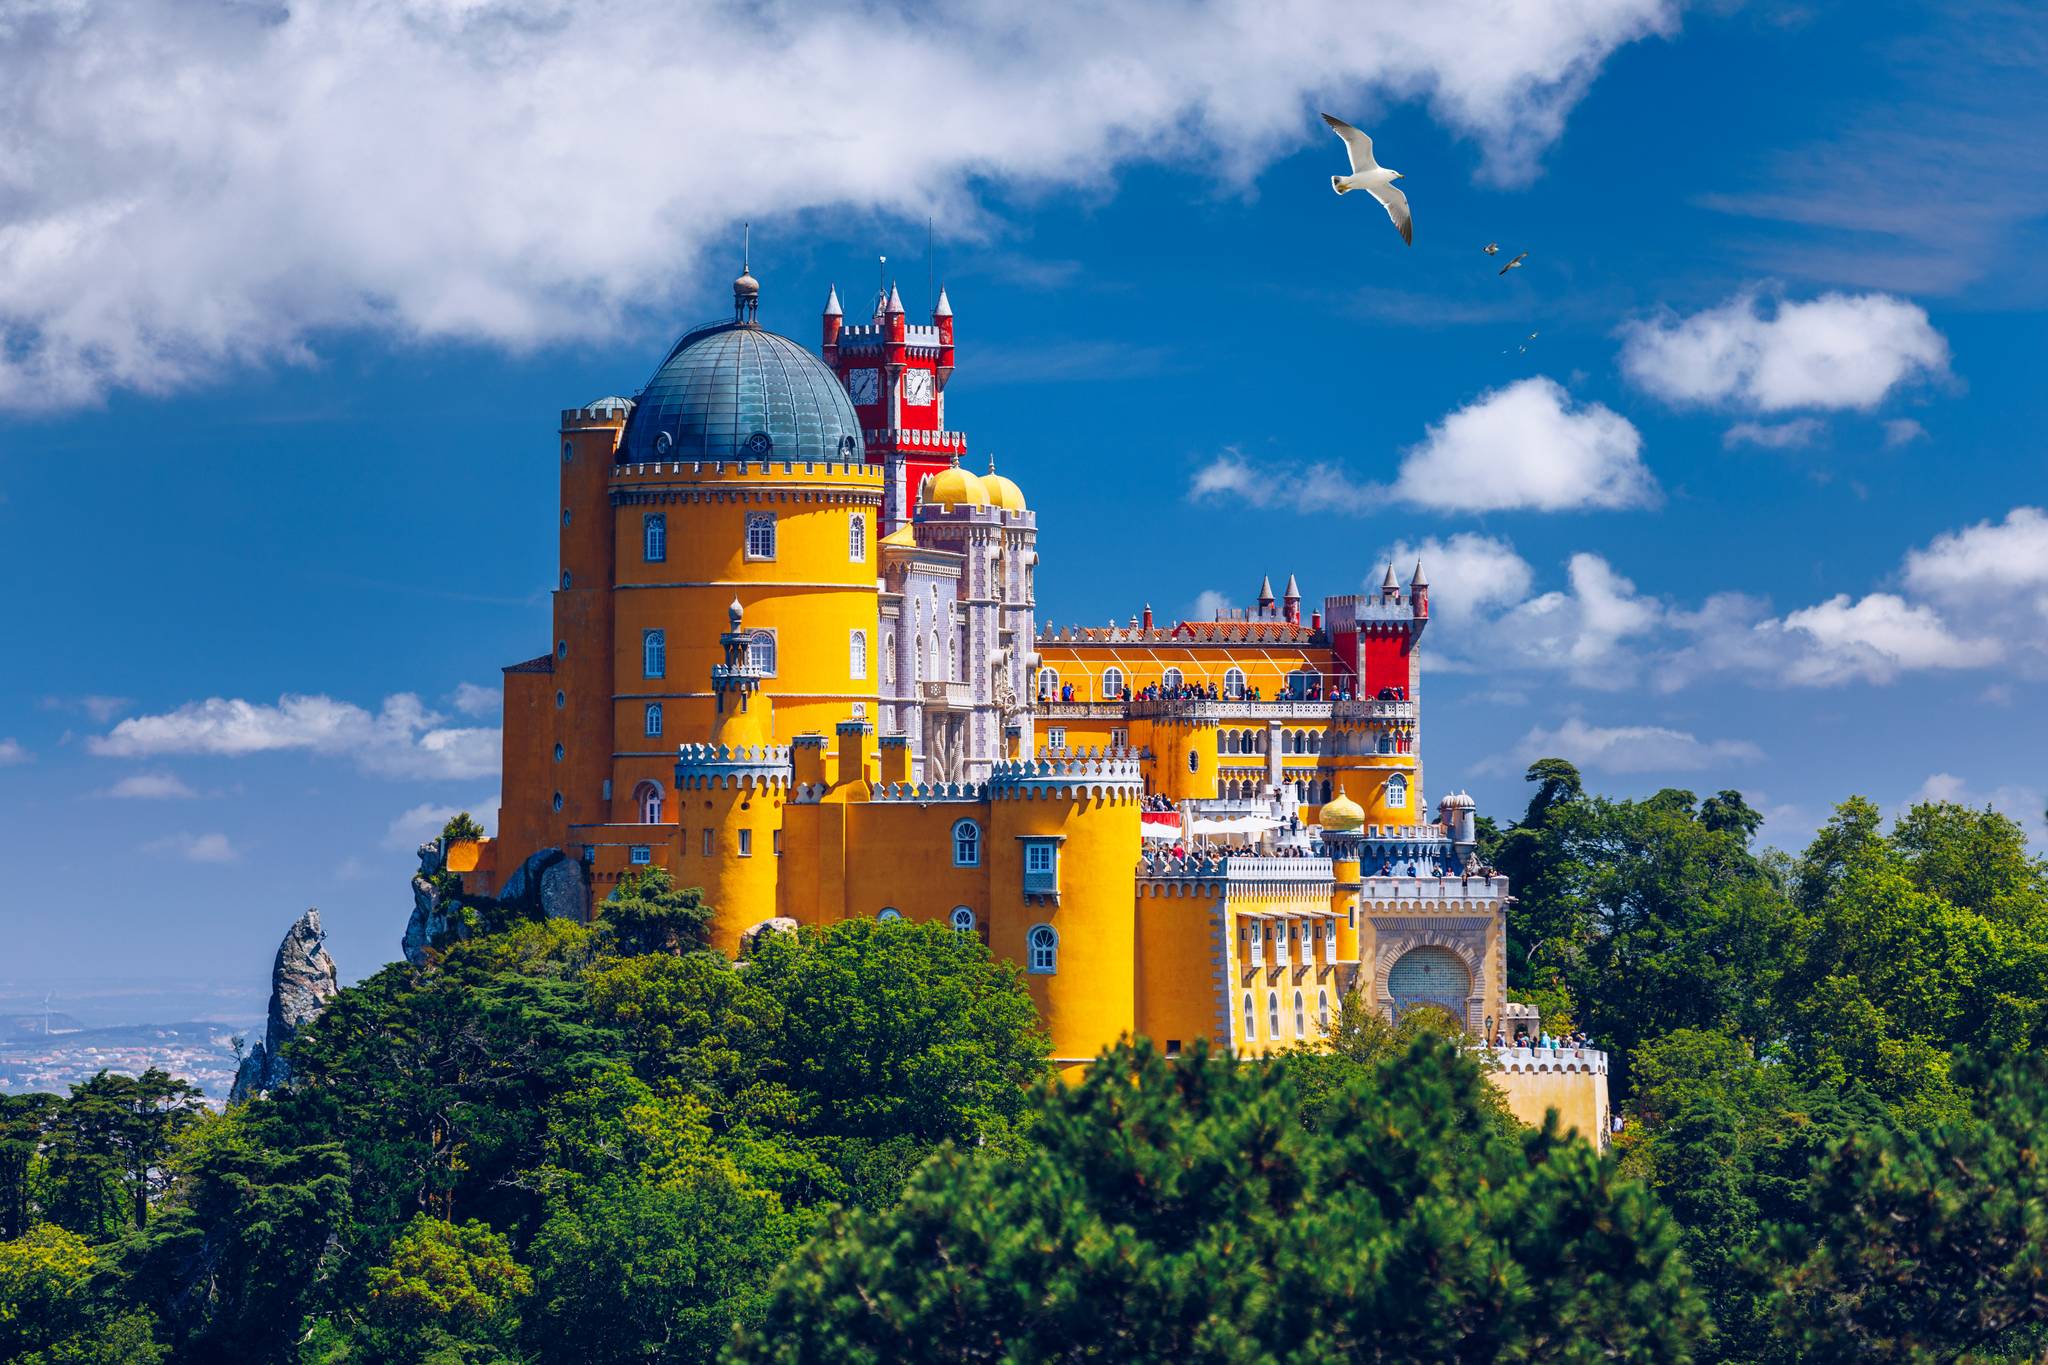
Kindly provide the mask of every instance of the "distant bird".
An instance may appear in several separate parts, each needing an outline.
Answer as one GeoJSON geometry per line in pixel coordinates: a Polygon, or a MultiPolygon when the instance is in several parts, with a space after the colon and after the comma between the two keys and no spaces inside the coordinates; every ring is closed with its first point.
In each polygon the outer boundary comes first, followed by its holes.
{"type": "Polygon", "coordinates": [[[1534,340],[1540,335],[1540,331],[1532,331],[1528,336],[1528,340],[1534,340]]]}
{"type": "Polygon", "coordinates": [[[1528,251],[1523,251],[1502,267],[1498,273],[1503,276],[1512,270],[1520,267],[1528,255],[1528,251]]]}
{"type": "Polygon", "coordinates": [[[1500,249],[1497,242],[1491,242],[1482,248],[1484,254],[1491,256],[1497,255],[1500,249]]]}
{"type": "Polygon", "coordinates": [[[1374,157],[1372,141],[1369,136],[1347,123],[1325,113],[1321,116],[1346,145],[1352,170],[1351,176],[1331,176],[1332,189],[1340,196],[1353,190],[1365,190],[1383,206],[1405,242],[1412,246],[1412,217],[1406,196],[1391,183],[1401,177],[1400,173],[1379,166],[1374,157]]]}

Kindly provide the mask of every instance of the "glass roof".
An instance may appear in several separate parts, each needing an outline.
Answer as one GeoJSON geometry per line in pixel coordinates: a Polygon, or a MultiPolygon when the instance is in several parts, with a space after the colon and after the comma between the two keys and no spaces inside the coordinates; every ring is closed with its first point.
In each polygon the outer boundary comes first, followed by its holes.
{"type": "Polygon", "coordinates": [[[728,323],[691,332],[679,341],[639,395],[618,450],[621,463],[685,460],[769,459],[817,461],[863,459],[860,423],[840,380],[821,360],[794,341],[750,324],[728,323]]]}

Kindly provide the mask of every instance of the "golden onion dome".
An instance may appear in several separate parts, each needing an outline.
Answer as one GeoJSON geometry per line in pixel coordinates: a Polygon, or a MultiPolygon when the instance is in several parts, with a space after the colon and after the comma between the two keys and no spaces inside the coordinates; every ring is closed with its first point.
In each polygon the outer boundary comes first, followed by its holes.
{"type": "Polygon", "coordinates": [[[1317,823],[1324,832],[1354,832],[1362,828],[1365,822],[1365,813],[1362,807],[1340,792],[1336,797],[1321,808],[1317,823]]]}
{"type": "Polygon", "coordinates": [[[961,467],[957,455],[950,467],[928,477],[924,486],[922,501],[941,506],[987,506],[991,504],[989,491],[980,477],[961,467]]]}
{"type": "Polygon", "coordinates": [[[990,458],[988,473],[981,477],[993,506],[1009,512],[1022,512],[1027,510],[1023,494],[1015,482],[996,472],[993,454],[990,458]]]}

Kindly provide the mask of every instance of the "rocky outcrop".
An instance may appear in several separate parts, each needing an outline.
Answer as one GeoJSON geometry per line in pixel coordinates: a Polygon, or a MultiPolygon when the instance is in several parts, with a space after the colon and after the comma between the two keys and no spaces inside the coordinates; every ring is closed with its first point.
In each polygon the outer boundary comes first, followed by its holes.
{"type": "Polygon", "coordinates": [[[778,916],[757,923],[742,932],[739,945],[739,958],[743,960],[752,957],[760,941],[766,936],[772,934],[796,935],[800,924],[793,918],[778,916]]]}
{"type": "Polygon", "coordinates": [[[339,990],[336,964],[324,948],[325,936],[318,909],[309,909],[291,926],[280,945],[274,962],[266,1034],[242,1060],[231,1094],[230,1102],[239,1103],[285,1083],[289,1078],[289,1062],[283,1050],[309,1023],[318,1018],[339,990]]]}
{"type": "Polygon", "coordinates": [[[416,968],[426,966],[428,949],[445,943],[458,934],[451,932],[459,927],[461,921],[453,913],[456,907],[443,896],[438,880],[445,864],[441,840],[435,839],[418,846],[419,870],[411,882],[414,904],[402,941],[402,952],[407,961],[416,968]]]}
{"type": "Polygon", "coordinates": [[[508,909],[533,917],[586,919],[589,903],[588,881],[583,863],[570,858],[559,849],[546,849],[532,855],[506,880],[496,900],[508,909]]]}

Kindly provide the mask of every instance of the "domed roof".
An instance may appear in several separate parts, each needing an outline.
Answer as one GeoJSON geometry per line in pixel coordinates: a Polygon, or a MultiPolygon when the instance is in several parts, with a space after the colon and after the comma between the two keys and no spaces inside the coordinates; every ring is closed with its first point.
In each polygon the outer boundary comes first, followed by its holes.
{"type": "Polygon", "coordinates": [[[781,459],[858,461],[865,457],[859,421],[843,385],[829,367],[800,344],[748,322],[733,322],[697,329],[677,342],[637,398],[620,442],[618,460],[623,463],[689,460],[781,459]]]}
{"type": "Polygon", "coordinates": [[[944,506],[987,506],[991,504],[990,494],[982,478],[961,467],[956,456],[952,466],[926,478],[920,498],[921,502],[944,506]]]}
{"type": "Polygon", "coordinates": [[[1020,488],[1011,480],[997,473],[991,456],[989,471],[980,477],[992,506],[1011,512],[1022,512],[1027,510],[1025,500],[1020,488]]]}
{"type": "Polygon", "coordinates": [[[1355,832],[1364,826],[1365,813],[1362,807],[1340,792],[1333,799],[1322,807],[1317,822],[1323,832],[1355,832]]]}

